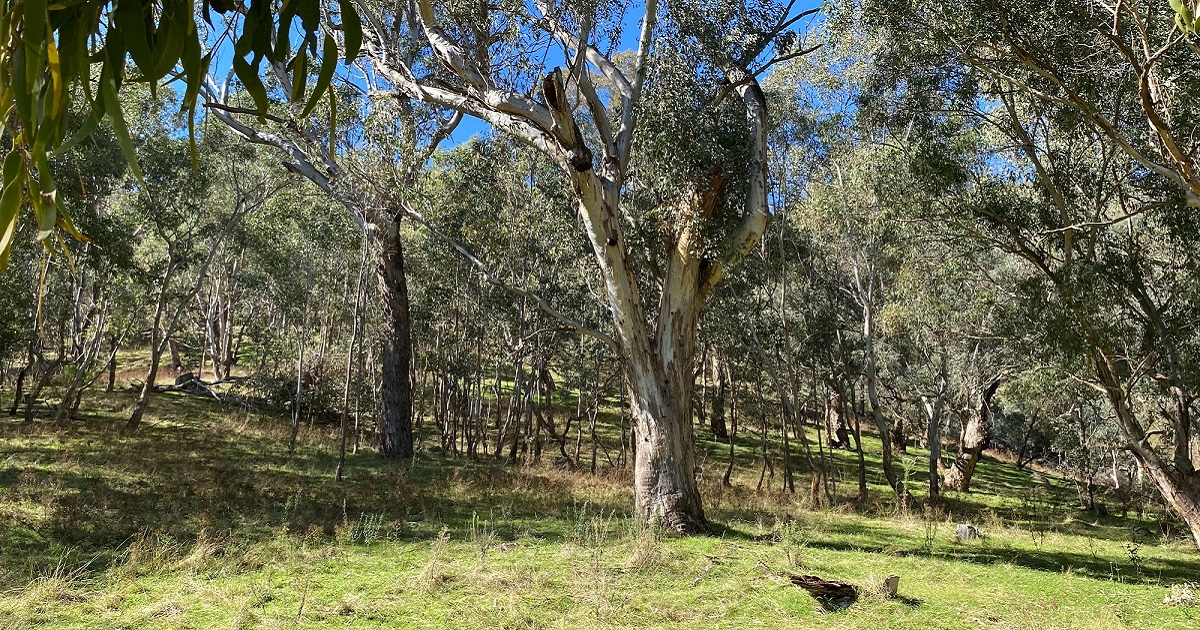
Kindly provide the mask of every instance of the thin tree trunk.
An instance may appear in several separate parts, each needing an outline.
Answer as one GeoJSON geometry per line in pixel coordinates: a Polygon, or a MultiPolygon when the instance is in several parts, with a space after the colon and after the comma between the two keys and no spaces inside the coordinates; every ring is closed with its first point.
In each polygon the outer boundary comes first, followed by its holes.
{"type": "Polygon", "coordinates": [[[117,366],[117,362],[118,340],[116,336],[109,334],[110,349],[109,358],[107,365],[107,370],[108,376],[107,381],[106,392],[113,392],[115,385],[117,366]]]}
{"type": "MultiPolygon", "coordinates": [[[[857,457],[858,469],[858,497],[859,501],[866,501],[868,496],[865,459],[862,442],[861,421],[861,415],[854,407],[855,400],[856,396],[852,396],[850,403],[850,407],[853,412],[855,447],[857,457]]],[[[843,408],[843,417],[845,416],[845,412],[843,408]]]]}
{"type": "Polygon", "coordinates": [[[757,489],[761,490],[763,486],[768,470],[772,481],[774,476],[774,466],[769,457],[768,444],[768,433],[769,425],[766,402],[762,392],[762,373],[760,369],[756,383],[756,393],[758,399],[761,425],[761,429],[760,443],[762,455],[762,465],[757,489]]]}
{"type": "Polygon", "coordinates": [[[30,365],[27,364],[21,368],[16,379],[14,396],[12,405],[10,406],[9,415],[13,416],[17,415],[17,411],[24,396],[24,385],[26,377],[30,369],[30,365]]]}
{"type": "Polygon", "coordinates": [[[729,428],[730,428],[728,437],[729,449],[729,456],[727,466],[723,478],[723,486],[732,488],[731,477],[735,462],[735,444],[738,431],[738,420],[736,403],[738,395],[738,387],[737,382],[731,379],[731,397],[729,409],[729,428]]]}
{"type": "Polygon", "coordinates": [[[837,386],[831,387],[827,401],[824,421],[826,433],[826,445],[831,448],[846,449],[851,448],[849,441],[844,414],[842,412],[843,405],[841,392],[837,386]]]}
{"type": "Polygon", "coordinates": [[[170,353],[172,370],[179,373],[183,368],[183,364],[177,341],[173,336],[168,336],[167,342],[170,353]]]}
{"type": "Polygon", "coordinates": [[[597,460],[597,443],[596,426],[599,409],[601,395],[599,377],[600,373],[599,366],[599,359],[597,356],[597,365],[595,375],[595,388],[592,405],[590,412],[590,431],[591,451],[590,472],[595,475],[597,460]]]}
{"type": "Polygon", "coordinates": [[[9,416],[16,416],[21,403],[23,399],[25,380],[34,366],[36,358],[36,350],[38,341],[35,336],[29,343],[26,363],[20,370],[17,376],[13,401],[9,411],[9,416]]]}
{"type": "Polygon", "coordinates": [[[156,302],[155,311],[151,327],[150,349],[151,353],[151,363],[147,375],[126,425],[126,430],[132,431],[137,429],[149,404],[150,395],[154,388],[165,343],[160,336],[169,337],[169,332],[163,335],[162,322],[166,307],[166,294],[174,277],[176,266],[170,262],[174,255],[173,247],[168,245],[167,254],[169,262],[164,274],[156,302]]]}
{"type": "Polygon", "coordinates": [[[864,352],[866,359],[866,376],[868,397],[874,422],[877,429],[882,448],[882,466],[887,482],[899,498],[906,504],[911,502],[911,497],[895,469],[889,427],[882,410],[877,391],[877,382],[878,378],[874,348],[873,327],[873,314],[871,300],[868,293],[863,303],[863,332],[864,352]]]}
{"type": "Polygon", "coordinates": [[[289,453],[294,452],[300,425],[303,399],[303,370],[308,330],[307,326],[308,318],[306,313],[305,321],[297,339],[298,353],[296,380],[292,412],[292,423],[288,449],[289,453]]]}
{"type": "Polygon", "coordinates": [[[941,460],[941,441],[940,430],[942,413],[947,385],[946,362],[943,353],[941,365],[938,376],[938,389],[932,402],[927,397],[921,396],[928,423],[927,430],[927,438],[929,453],[929,505],[937,505],[939,500],[941,460]]]}
{"type": "MultiPolygon", "coordinates": [[[[24,423],[29,424],[34,421],[34,413],[36,406],[37,400],[45,386],[47,385],[64,361],[65,357],[60,355],[53,361],[48,364],[38,378],[33,388],[28,394],[25,408],[24,423]]],[[[60,346],[60,350],[65,349],[60,346]]]]}
{"type": "Polygon", "coordinates": [[[711,360],[713,387],[711,412],[709,416],[710,428],[715,439],[728,439],[729,435],[726,423],[726,400],[729,381],[728,374],[728,369],[720,359],[719,352],[713,351],[711,360]]]}
{"type": "Polygon", "coordinates": [[[356,346],[359,342],[363,280],[365,271],[369,242],[364,234],[363,248],[355,290],[355,295],[352,313],[352,328],[349,346],[347,351],[345,376],[343,392],[343,406],[340,421],[339,450],[339,458],[335,473],[335,481],[342,481],[346,457],[348,418],[350,402],[350,391],[353,372],[356,346]]]}

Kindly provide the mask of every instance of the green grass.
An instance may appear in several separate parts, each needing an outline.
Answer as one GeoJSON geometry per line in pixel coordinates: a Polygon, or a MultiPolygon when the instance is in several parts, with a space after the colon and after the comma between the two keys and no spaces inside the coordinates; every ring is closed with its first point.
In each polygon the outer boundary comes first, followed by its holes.
{"type": "MultiPolygon", "coordinates": [[[[1141,540],[1133,547],[1132,528],[1154,515],[1097,518],[1076,510],[1072,486],[1055,478],[1047,489],[1023,472],[992,459],[981,462],[972,493],[947,497],[949,514],[899,514],[878,472],[878,442],[866,437],[871,495],[865,504],[850,503],[857,490],[855,455],[835,452],[838,499],[834,506],[814,510],[802,497],[782,492],[780,471],[765,490],[756,490],[761,459],[756,435],[742,433],[734,488],[721,487],[727,444],[700,442],[701,485],[715,536],[680,538],[637,529],[630,518],[629,472],[602,465],[598,475],[453,458],[423,450],[413,462],[389,465],[366,450],[350,459],[346,481],[332,482],[336,456],[332,428],[305,428],[295,454],[286,452],[287,421],[221,409],[211,401],[184,395],[159,395],[141,431],[129,436],[117,430],[132,399],[128,393],[92,394],[85,403],[87,420],[65,429],[0,420],[0,628],[448,627],[453,628],[773,627],[906,628],[1200,628],[1200,607],[1166,607],[1162,602],[1169,586],[1200,578],[1200,556],[1182,540],[1141,540]],[[787,571],[852,582],[864,588],[864,597],[844,612],[818,614],[814,600],[779,576],[787,571]],[[900,599],[889,600],[869,592],[889,574],[900,574],[900,599]],[[953,541],[955,522],[975,522],[985,537],[964,545],[953,541]]],[[[911,448],[906,465],[913,490],[924,489],[922,452],[911,448]]],[[[808,488],[809,476],[801,470],[796,489],[808,488]]],[[[611,441],[619,430],[607,422],[604,433],[611,441]]]]}

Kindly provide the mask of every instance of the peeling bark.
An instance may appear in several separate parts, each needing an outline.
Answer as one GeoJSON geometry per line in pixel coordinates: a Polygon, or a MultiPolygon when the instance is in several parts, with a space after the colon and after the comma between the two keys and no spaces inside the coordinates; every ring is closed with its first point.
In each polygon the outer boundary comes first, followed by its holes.
{"type": "Polygon", "coordinates": [[[826,443],[827,447],[847,450],[851,448],[849,436],[845,420],[842,413],[844,405],[841,394],[836,387],[831,387],[829,393],[824,420],[826,435],[826,443]]]}
{"type": "Polygon", "coordinates": [[[965,409],[962,413],[968,417],[961,424],[958,452],[952,465],[946,470],[944,487],[962,492],[968,492],[974,471],[984,449],[989,445],[990,437],[988,427],[991,411],[991,401],[1002,380],[1002,376],[998,375],[992,379],[978,396],[977,407],[973,409],[965,409]]]}

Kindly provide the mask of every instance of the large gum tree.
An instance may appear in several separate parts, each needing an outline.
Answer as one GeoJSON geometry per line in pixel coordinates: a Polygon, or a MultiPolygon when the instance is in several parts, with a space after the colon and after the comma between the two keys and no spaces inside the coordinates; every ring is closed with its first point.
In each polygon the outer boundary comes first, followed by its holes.
{"type": "MultiPolygon", "coordinates": [[[[597,333],[615,350],[624,373],[636,433],[635,510],[639,518],[685,534],[708,530],[696,480],[691,414],[697,324],[705,301],[731,267],[756,245],[768,224],[767,103],[757,78],[775,62],[804,52],[791,28],[813,13],[771,3],[677,4],[584,4],[449,2],[415,0],[410,4],[358,5],[364,20],[364,56],[397,97],[418,100],[470,115],[551,157],[570,181],[581,226],[603,282],[603,297],[611,314],[611,333],[597,333]],[[633,203],[634,170],[641,134],[639,118],[653,90],[671,90],[672,80],[655,81],[656,51],[669,44],[700,62],[683,83],[694,91],[679,94],[674,105],[702,117],[736,108],[743,113],[724,131],[741,140],[740,164],[713,164],[704,176],[680,182],[671,198],[633,203]],[[632,11],[642,12],[634,51],[621,51],[619,31],[632,11]],[[669,206],[672,220],[647,228],[652,212],[669,206]],[[412,42],[420,42],[424,55],[408,55],[412,42]]],[[[672,140],[684,147],[692,140],[682,135],[672,140]]]]}

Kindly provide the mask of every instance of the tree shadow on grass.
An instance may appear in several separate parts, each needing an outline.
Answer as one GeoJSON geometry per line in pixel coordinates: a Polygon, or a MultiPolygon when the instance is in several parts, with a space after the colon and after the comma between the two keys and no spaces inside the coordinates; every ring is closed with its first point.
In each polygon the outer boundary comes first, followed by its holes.
{"type": "Polygon", "coordinates": [[[839,523],[836,532],[838,536],[850,540],[838,540],[822,536],[804,538],[802,542],[807,547],[836,551],[926,558],[983,565],[1006,564],[1033,570],[1055,573],[1069,573],[1074,576],[1108,581],[1115,580],[1137,584],[1156,584],[1162,582],[1180,582],[1192,580],[1200,573],[1200,557],[1195,562],[1156,558],[1149,561],[1150,566],[1139,568],[1132,560],[1127,563],[1116,563],[1090,555],[1067,551],[1043,549],[1039,551],[1030,551],[972,543],[957,544],[949,550],[942,548],[925,549],[897,536],[895,531],[862,523],[839,523]]]}
{"type": "MultiPolygon", "coordinates": [[[[97,571],[120,559],[122,549],[140,536],[158,536],[185,545],[206,534],[252,541],[284,533],[332,540],[365,522],[375,523],[387,536],[402,540],[429,540],[446,531],[455,539],[467,539],[484,529],[502,540],[530,536],[549,542],[574,541],[599,522],[614,537],[628,534],[630,491],[613,492],[614,483],[596,492],[576,487],[591,477],[532,468],[508,467],[489,459],[478,461],[421,454],[414,462],[387,462],[366,451],[350,458],[349,474],[341,484],[331,479],[337,458],[324,436],[287,453],[286,423],[275,417],[246,423],[244,432],[210,401],[182,396],[155,397],[156,420],[130,436],[117,431],[124,419],[120,397],[107,401],[113,413],[89,409],[97,418],[59,430],[39,421],[33,429],[18,422],[0,423],[5,458],[0,458],[0,503],[39,505],[43,515],[38,521],[0,515],[0,576],[14,567],[54,567],[67,549],[98,558],[88,570],[97,571]]],[[[1055,552],[1037,553],[981,547],[924,552],[892,530],[851,522],[839,525],[836,537],[819,536],[805,544],[826,549],[919,555],[982,564],[1004,562],[1042,571],[1063,572],[1068,565],[1078,575],[1108,580],[1112,566],[1083,554],[1055,552]]],[[[1163,579],[1186,579],[1200,573],[1200,563],[1153,560],[1164,567],[1153,571],[1163,579]]],[[[714,535],[760,543],[773,541],[735,527],[714,524],[714,535]]],[[[981,479],[997,474],[1003,484],[1025,484],[1020,475],[988,467],[981,479]]],[[[726,511],[752,522],[763,514],[734,508],[726,511]]],[[[1124,566],[1123,576],[1135,573],[1132,566],[1124,566]]]]}
{"type": "Polygon", "coordinates": [[[402,540],[433,539],[445,531],[458,540],[476,536],[482,528],[501,539],[533,536],[552,541],[570,539],[589,519],[626,520],[628,507],[624,498],[589,497],[583,506],[575,504],[571,478],[565,473],[503,466],[489,459],[476,462],[421,454],[414,462],[388,462],[369,452],[350,457],[347,476],[340,484],[332,479],[337,453],[305,444],[288,454],[285,437],[260,430],[232,431],[230,425],[189,416],[186,424],[148,425],[128,436],[115,429],[121,421],[110,416],[107,422],[76,422],[66,428],[0,422],[0,441],[6,445],[0,463],[0,505],[40,505],[37,519],[12,518],[0,511],[0,575],[19,574],[25,579],[61,562],[67,549],[75,555],[94,556],[88,572],[102,571],[117,561],[130,542],[146,535],[185,546],[206,535],[250,541],[268,538],[284,532],[305,537],[354,539],[347,531],[368,522],[385,536],[402,540]]]}

